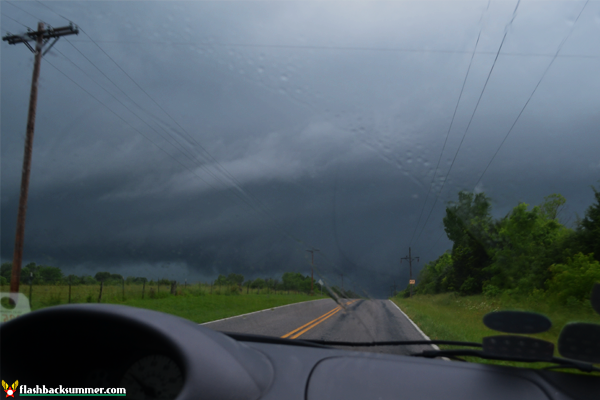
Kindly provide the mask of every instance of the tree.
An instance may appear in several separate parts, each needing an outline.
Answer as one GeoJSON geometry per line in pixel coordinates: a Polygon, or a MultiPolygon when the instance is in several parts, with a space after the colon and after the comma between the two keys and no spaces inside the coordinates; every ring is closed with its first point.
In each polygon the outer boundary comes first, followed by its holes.
{"type": "Polygon", "coordinates": [[[446,215],[443,220],[444,228],[449,239],[454,242],[451,255],[452,263],[452,269],[447,271],[446,281],[448,290],[455,290],[465,294],[472,294],[481,293],[485,276],[484,269],[490,264],[491,259],[487,252],[487,248],[492,244],[491,228],[493,226],[490,214],[491,204],[490,199],[483,193],[474,194],[462,190],[458,195],[458,202],[451,202],[446,209],[446,215]]]}
{"type": "Polygon", "coordinates": [[[568,304],[570,298],[580,301],[589,300],[593,288],[595,283],[600,283],[600,263],[594,259],[592,255],[584,255],[578,252],[573,259],[569,258],[565,264],[556,264],[551,266],[550,269],[553,273],[553,277],[548,282],[548,291],[556,295],[556,298],[562,303],[568,304]]]}
{"type": "Polygon", "coordinates": [[[443,220],[444,228],[448,238],[456,244],[461,244],[462,240],[467,240],[467,232],[478,240],[482,240],[486,238],[486,229],[490,224],[492,220],[490,215],[491,205],[490,199],[483,193],[474,194],[462,190],[458,195],[458,202],[451,202],[446,209],[446,215],[443,220]]]}
{"type": "Polygon", "coordinates": [[[240,285],[242,284],[244,280],[244,276],[240,274],[230,273],[229,275],[228,273],[227,279],[228,283],[232,285],[240,285]]]}
{"type": "Polygon", "coordinates": [[[38,273],[44,283],[51,284],[56,284],[62,281],[64,277],[62,271],[57,267],[45,266],[41,266],[38,271],[38,273]]]}
{"type": "Polygon", "coordinates": [[[10,282],[12,273],[12,262],[6,262],[1,264],[0,269],[0,276],[4,277],[8,282],[10,282]]]}
{"type": "Polygon", "coordinates": [[[219,274],[217,279],[215,280],[214,284],[218,286],[226,286],[230,284],[230,283],[227,277],[223,275],[219,274]]]}
{"type": "Polygon", "coordinates": [[[261,278],[256,278],[252,283],[252,288],[256,288],[261,289],[265,287],[266,285],[265,281],[261,278]]]}
{"type": "Polygon", "coordinates": [[[111,274],[108,272],[97,272],[94,277],[96,281],[101,282],[105,282],[111,278],[111,274]]]}
{"type": "Polygon", "coordinates": [[[579,221],[576,236],[576,240],[583,254],[588,254],[593,253],[594,258],[598,261],[600,261],[600,192],[594,187],[592,187],[595,197],[596,202],[587,209],[583,220],[579,221]]]}

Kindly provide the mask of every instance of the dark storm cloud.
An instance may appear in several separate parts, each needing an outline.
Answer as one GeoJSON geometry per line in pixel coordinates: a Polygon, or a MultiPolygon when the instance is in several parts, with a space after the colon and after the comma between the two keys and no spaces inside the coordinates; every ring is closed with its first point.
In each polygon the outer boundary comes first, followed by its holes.
{"type": "MultiPolygon", "coordinates": [[[[374,293],[387,289],[390,279],[405,280],[409,273],[398,265],[414,235],[412,247],[424,261],[436,258],[449,244],[441,226],[445,203],[461,189],[484,191],[493,198],[495,216],[503,216],[520,201],[536,204],[555,191],[566,196],[571,214],[580,213],[592,202],[590,186],[600,177],[598,122],[600,83],[597,73],[600,53],[592,38],[599,36],[600,5],[591,1],[575,24],[584,2],[547,3],[521,2],[514,24],[509,25],[516,2],[421,3],[137,3],[52,3],[48,5],[77,23],[118,63],[118,67],[83,34],[69,40],[81,53],[63,40],[43,59],[24,258],[60,266],[83,274],[105,269],[131,274],[207,280],[219,273],[233,272],[265,277],[289,270],[308,273],[307,246],[319,247],[318,272],[335,285],[340,273],[374,293]],[[481,37],[421,224],[416,228],[479,32],[481,37]],[[569,33],[567,41],[481,182],[475,186],[552,59],[558,47],[569,33]],[[53,64],[122,118],[117,117],[53,68],[53,64]],[[449,177],[443,182],[468,125],[468,131],[449,177]],[[443,190],[424,230],[423,223],[443,183],[443,190]],[[119,69],[126,70],[160,107],[119,69]],[[502,54],[493,62],[506,30],[502,54]],[[479,101],[492,64],[495,68],[479,101]]],[[[2,45],[2,239],[2,261],[11,259],[32,57],[24,47],[2,45]]],[[[17,5],[57,27],[67,22],[37,3],[17,5]]],[[[33,27],[37,21],[19,9],[2,2],[2,12],[33,27]]],[[[3,16],[2,29],[17,32],[22,28],[3,16]]]]}

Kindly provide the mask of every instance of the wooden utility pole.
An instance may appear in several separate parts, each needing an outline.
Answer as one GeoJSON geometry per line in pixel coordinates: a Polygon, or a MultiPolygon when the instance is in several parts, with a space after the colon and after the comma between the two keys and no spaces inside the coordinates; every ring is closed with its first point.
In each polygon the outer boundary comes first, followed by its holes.
{"type": "Polygon", "coordinates": [[[34,132],[38,89],[38,83],[40,72],[42,56],[52,47],[61,36],[74,34],[78,34],[78,28],[72,25],[65,27],[55,29],[50,27],[46,30],[43,22],[39,22],[37,31],[30,31],[22,35],[13,35],[9,34],[3,37],[3,41],[7,41],[10,44],[24,43],[35,55],[27,122],[24,154],[18,211],[16,233],[11,275],[11,284],[10,291],[18,294],[19,288],[24,239],[25,222],[31,165],[34,132]],[[47,44],[50,39],[54,39],[50,46],[42,53],[43,47],[47,44]],[[31,46],[30,41],[35,41],[35,49],[31,46]]]}
{"type": "Polygon", "coordinates": [[[314,252],[318,252],[320,250],[313,248],[309,250],[305,250],[310,253],[311,253],[311,295],[315,294],[314,293],[313,287],[314,285],[314,252]]]}
{"type": "Polygon", "coordinates": [[[411,247],[409,247],[409,255],[406,257],[401,258],[401,262],[406,259],[409,263],[409,275],[410,295],[412,298],[413,294],[413,287],[415,282],[412,278],[412,261],[415,260],[419,261],[419,257],[414,257],[414,259],[411,255],[411,247]]]}

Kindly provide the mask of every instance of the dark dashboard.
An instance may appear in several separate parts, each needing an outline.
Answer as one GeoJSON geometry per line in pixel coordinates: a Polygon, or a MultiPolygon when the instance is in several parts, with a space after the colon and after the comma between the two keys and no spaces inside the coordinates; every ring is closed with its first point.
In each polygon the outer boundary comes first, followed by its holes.
{"type": "Polygon", "coordinates": [[[224,334],[171,315],[141,309],[112,305],[71,305],[48,308],[25,315],[0,325],[1,375],[5,382],[19,381],[21,385],[55,387],[125,387],[129,399],[303,399],[316,400],[337,398],[360,399],[600,399],[600,377],[548,371],[506,367],[342,350],[333,348],[304,346],[300,341],[275,339],[273,343],[235,340],[224,334]]]}

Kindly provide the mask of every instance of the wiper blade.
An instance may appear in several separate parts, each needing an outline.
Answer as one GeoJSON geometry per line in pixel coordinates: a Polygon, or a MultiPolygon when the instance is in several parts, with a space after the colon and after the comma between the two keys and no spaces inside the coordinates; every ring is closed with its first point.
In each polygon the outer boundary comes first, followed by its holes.
{"type": "Polygon", "coordinates": [[[240,333],[230,332],[224,332],[220,332],[226,335],[235,340],[249,342],[260,343],[281,344],[308,347],[327,348],[331,348],[328,346],[303,340],[295,339],[286,339],[270,336],[240,333]]]}
{"type": "Polygon", "coordinates": [[[324,341],[325,340],[303,340],[306,342],[324,345],[333,346],[365,347],[386,346],[418,345],[450,345],[482,348],[482,343],[457,341],[437,340],[424,340],[402,341],[386,341],[364,342],[324,341]]]}
{"type": "Polygon", "coordinates": [[[558,357],[552,357],[548,359],[544,358],[538,358],[540,359],[526,357],[508,356],[494,355],[486,353],[482,351],[474,350],[465,350],[459,349],[457,350],[427,350],[420,353],[411,354],[411,356],[418,357],[432,358],[441,357],[472,356],[486,359],[525,362],[550,362],[558,365],[557,367],[575,368],[585,372],[600,372],[600,368],[595,367],[591,364],[558,357]]]}
{"type": "Polygon", "coordinates": [[[220,332],[236,340],[251,342],[279,344],[294,345],[310,347],[315,347],[328,348],[332,346],[363,347],[388,346],[417,345],[449,345],[473,347],[477,347],[481,348],[482,344],[474,342],[448,341],[442,340],[427,340],[405,341],[388,341],[366,342],[353,342],[337,341],[290,339],[285,339],[269,336],[230,332],[220,332]]]}

